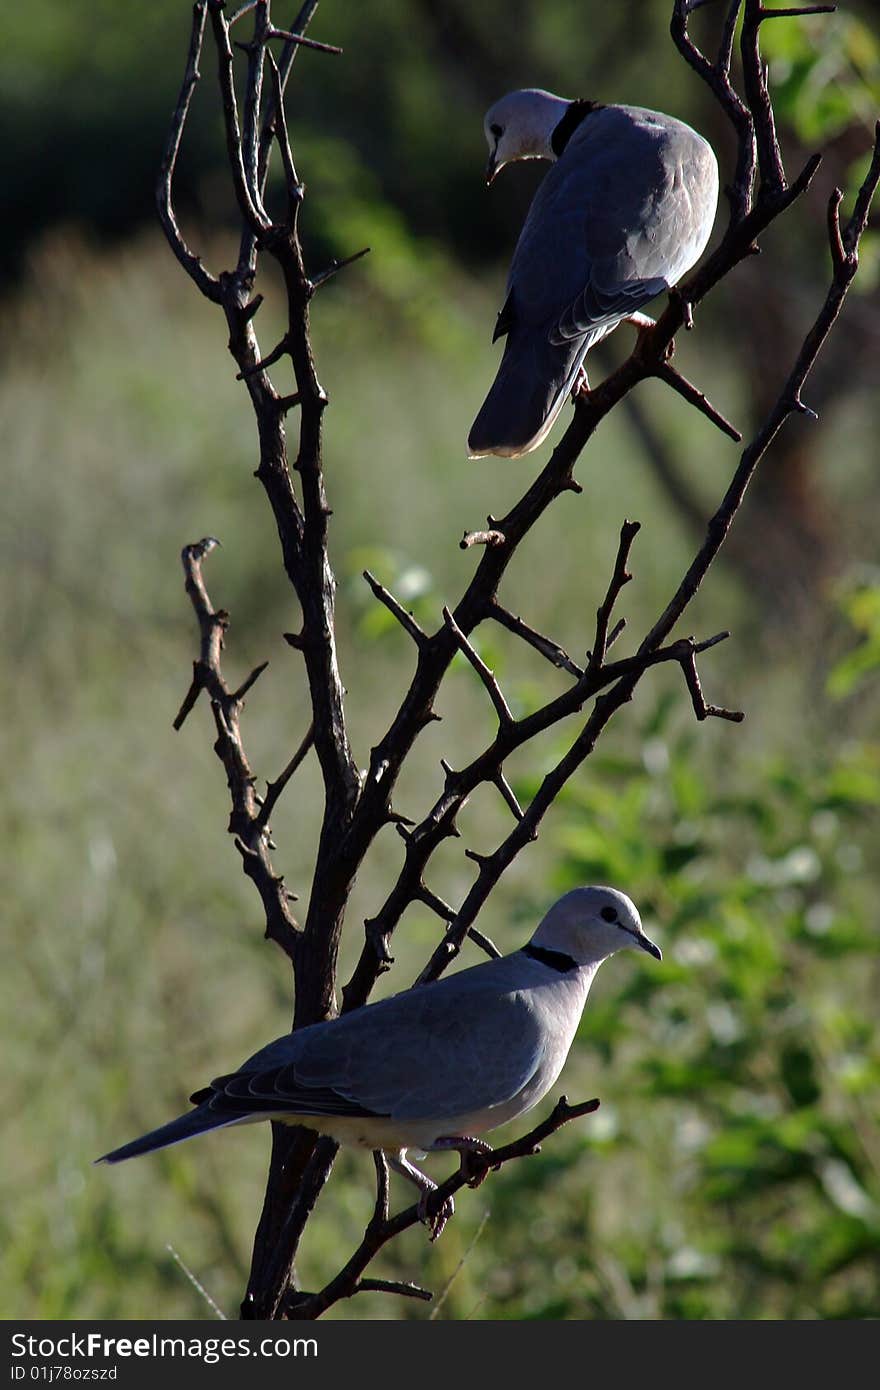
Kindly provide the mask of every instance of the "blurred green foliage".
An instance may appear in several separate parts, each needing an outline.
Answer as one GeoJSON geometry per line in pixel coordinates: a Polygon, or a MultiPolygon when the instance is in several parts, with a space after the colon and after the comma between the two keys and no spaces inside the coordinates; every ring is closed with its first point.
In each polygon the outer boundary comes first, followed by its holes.
{"type": "MultiPolygon", "coordinates": [[[[239,1300],[262,1191],[268,1137],[260,1127],[218,1135],[112,1171],[91,1168],[95,1155],[177,1112],[192,1089],[289,1026],[290,984],[225,831],[227,797],[206,707],[172,733],[196,644],[177,559],[182,544],[213,533],[224,541],[205,569],[212,599],[233,615],[225,657],[231,679],[272,658],[244,713],[245,746],[261,778],[276,776],[309,722],[302,673],[280,634],[297,624],[268,510],[253,476],[254,438],[244,388],[235,381],[220,315],[199,299],[153,231],[107,249],[92,234],[132,232],[149,213],[150,187],[183,60],[190,5],[167,1],[126,9],[38,0],[5,15],[0,98],[18,136],[0,146],[9,255],[27,247],[25,284],[6,300],[0,395],[6,506],[0,521],[0,600],[6,658],[0,678],[6,952],[1,988],[10,1099],[3,1151],[2,1310],[7,1317],[209,1317],[166,1246],[170,1243],[229,1314],[239,1300]]],[[[678,672],[653,671],[486,907],[480,923],[505,951],[521,944],[556,893],[579,881],[609,881],[630,892],[665,951],[663,964],[623,955],[600,973],[562,1082],[570,1098],[602,1097],[602,1109],[459,1200],[456,1217],[435,1247],[415,1230],[380,1256],[373,1274],[418,1280],[443,1293],[439,1317],[862,1317],[880,1308],[880,1097],[877,826],[880,788],[876,381],[794,437],[812,440],[843,558],[795,623],[774,620],[772,587],[759,594],[732,565],[717,565],[689,614],[688,631],[734,630],[701,664],[706,696],[747,709],[745,725],[696,725],[678,672]]],[[[488,199],[480,188],[482,108],[501,86],[527,82],[699,112],[702,96],[665,39],[668,4],[596,6],[584,41],[582,3],[500,4],[339,6],[325,2],[313,32],[346,45],[346,59],[299,63],[290,97],[312,258],[370,243],[374,252],[320,294],[312,315],[319,372],[331,398],[326,443],[343,672],[353,744],[364,763],[412,672],[412,646],[360,577],[368,567],[430,627],[473,572],[457,537],[517,498],[532,475],[532,461],[467,463],[463,438],[495,364],[490,331],[529,173],[488,199]],[[637,14],[643,42],[622,41],[637,14]]],[[[606,584],[623,515],[646,521],[634,550],[620,655],[658,613],[691,556],[695,541],[648,466],[623,412],[614,412],[580,464],[583,498],[564,497],[526,543],[501,597],[579,657],[606,584]]],[[[802,24],[775,23],[766,37],[792,140],[834,136],[854,169],[876,81],[876,40],[857,6],[810,41],[802,24]],[[840,124],[839,88],[851,99],[849,137],[840,124]]],[[[491,711],[472,669],[460,661],[399,787],[399,810],[422,815],[441,788],[440,756],[460,765],[492,733],[491,711]]],[[[372,1165],[364,1154],[343,1154],[311,1224],[298,1271],[307,1288],[325,1281],[357,1241],[371,1207],[372,1165]]],[[[180,179],[193,239],[215,269],[234,247],[211,97],[203,91],[180,179]]],[[[647,386],[642,394],[700,498],[718,497],[737,455],[676,398],[647,386]]],[[[289,883],[307,892],[320,807],[318,771],[308,759],[279,806],[273,828],[289,883]]],[[[749,397],[724,317],[707,310],[676,358],[719,403],[749,397]]],[[[535,707],[566,680],[501,629],[483,629],[479,641],[517,712],[535,707]]],[[[401,859],[391,830],[369,856],[350,909],[343,978],[401,859]]],[[[405,986],[438,940],[438,920],[416,908],[402,922],[385,991],[405,986]]],[[[466,844],[491,850],[510,823],[499,797],[483,788],[460,818],[466,844]]],[[[473,879],[459,844],[447,844],[431,866],[431,887],[457,903],[473,879]]],[[[517,794],[527,799],[562,745],[554,735],[510,761],[517,794]]],[[[425,1318],[431,1308],[364,1294],[333,1316],[425,1318]]],[[[787,314],[806,323],[827,263],[818,250],[787,314]]],[[[802,209],[789,245],[824,235],[822,206],[802,209]]],[[[277,340],[270,274],[257,326],[264,347],[277,340]]]]}

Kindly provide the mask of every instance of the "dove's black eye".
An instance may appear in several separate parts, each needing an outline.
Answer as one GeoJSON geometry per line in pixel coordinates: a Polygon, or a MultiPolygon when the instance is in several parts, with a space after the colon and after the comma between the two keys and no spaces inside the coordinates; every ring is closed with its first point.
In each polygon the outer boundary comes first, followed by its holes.
{"type": "Polygon", "coordinates": [[[498,123],[493,123],[489,128],[492,135],[498,140],[503,135],[503,129],[498,123]]]}
{"type": "Polygon", "coordinates": [[[617,922],[617,912],[612,906],[606,906],[601,909],[600,915],[603,919],[609,922],[617,922]]]}

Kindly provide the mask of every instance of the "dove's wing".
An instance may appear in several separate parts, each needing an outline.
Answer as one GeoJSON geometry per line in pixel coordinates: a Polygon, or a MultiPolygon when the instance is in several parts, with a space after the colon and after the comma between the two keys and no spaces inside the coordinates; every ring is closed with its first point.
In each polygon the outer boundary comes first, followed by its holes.
{"type": "Polygon", "coordinates": [[[300,1029],[263,1049],[234,1074],[219,1078],[192,1099],[210,1102],[212,1109],[309,1115],[386,1116],[396,1119],[443,1119],[500,1105],[517,1094],[534,1074],[544,1052],[546,1026],[537,1017],[525,992],[518,989],[509,957],[400,994],[327,1023],[300,1029]]]}

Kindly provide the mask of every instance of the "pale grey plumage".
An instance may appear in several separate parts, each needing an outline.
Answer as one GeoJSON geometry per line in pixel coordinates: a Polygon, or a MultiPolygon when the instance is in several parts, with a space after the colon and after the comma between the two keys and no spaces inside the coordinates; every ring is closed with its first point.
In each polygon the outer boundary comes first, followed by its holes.
{"type": "Polygon", "coordinates": [[[700,258],[711,232],[718,199],[717,163],[709,145],[687,125],[668,116],[636,107],[568,103],[548,93],[532,90],[510,94],[487,113],[486,131],[490,146],[489,176],[512,159],[542,157],[556,160],[539,187],[523,227],[510,268],[507,297],[495,334],[508,336],[496,379],[471,429],[468,444],[471,457],[495,454],[516,458],[541,444],[578,379],[586,352],[617,325],[675,282],[700,258]]]}
{"type": "Polygon", "coordinates": [[[406,1160],[406,1148],[474,1147],[473,1137],[521,1114],[536,1104],[553,1084],[565,1060],[598,964],[621,947],[635,946],[660,954],[642,931],[637,911],[627,896],[608,888],[583,888],[564,895],[547,913],[528,947],[279,1038],[253,1055],[235,1072],[219,1078],[193,1096],[196,1109],[104,1156],[111,1163],[172,1144],[213,1128],[267,1118],[304,1125],[344,1142],[386,1151],[396,1167],[426,1191],[434,1185],[406,1160]]]}

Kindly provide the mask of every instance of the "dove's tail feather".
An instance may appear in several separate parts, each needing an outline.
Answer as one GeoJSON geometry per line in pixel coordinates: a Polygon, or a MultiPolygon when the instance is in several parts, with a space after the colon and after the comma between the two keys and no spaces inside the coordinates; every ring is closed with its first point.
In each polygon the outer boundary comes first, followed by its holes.
{"type": "Polygon", "coordinates": [[[246,1117],[212,1112],[203,1105],[102,1156],[95,1162],[117,1163],[150,1152],[173,1145],[210,1130],[239,1122],[246,1117]]]}
{"type": "Polygon", "coordinates": [[[532,451],[543,442],[572,389],[591,338],[581,338],[554,344],[543,334],[531,329],[510,332],[495,380],[471,428],[468,440],[468,454],[474,458],[492,454],[507,457],[518,457],[532,451]]]}

